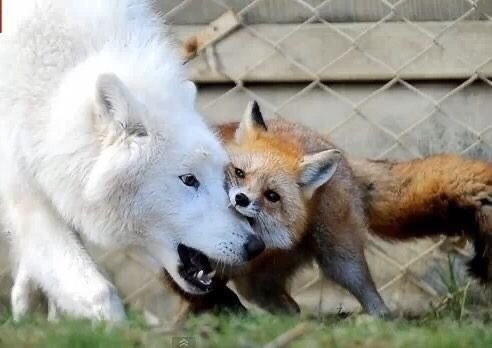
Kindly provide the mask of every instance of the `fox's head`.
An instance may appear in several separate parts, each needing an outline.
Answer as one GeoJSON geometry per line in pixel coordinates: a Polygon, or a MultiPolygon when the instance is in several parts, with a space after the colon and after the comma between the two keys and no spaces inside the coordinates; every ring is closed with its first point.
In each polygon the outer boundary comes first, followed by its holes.
{"type": "Polygon", "coordinates": [[[305,154],[302,147],[269,130],[264,120],[257,102],[252,102],[248,106],[244,116],[232,139],[227,145],[232,163],[226,174],[227,189],[231,204],[242,214],[249,218],[256,232],[263,240],[268,248],[288,249],[301,240],[306,227],[309,205],[315,191],[332,177],[341,158],[341,151],[334,149],[327,150],[311,154],[305,154]]]}

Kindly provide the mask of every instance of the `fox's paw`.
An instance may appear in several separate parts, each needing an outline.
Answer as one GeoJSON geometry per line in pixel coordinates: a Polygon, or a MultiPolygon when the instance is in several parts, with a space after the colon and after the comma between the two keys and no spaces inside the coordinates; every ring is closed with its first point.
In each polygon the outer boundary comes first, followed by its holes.
{"type": "Polygon", "coordinates": [[[393,319],[393,315],[389,308],[384,304],[380,304],[382,305],[375,306],[368,310],[367,314],[376,319],[389,320],[393,319]]]}

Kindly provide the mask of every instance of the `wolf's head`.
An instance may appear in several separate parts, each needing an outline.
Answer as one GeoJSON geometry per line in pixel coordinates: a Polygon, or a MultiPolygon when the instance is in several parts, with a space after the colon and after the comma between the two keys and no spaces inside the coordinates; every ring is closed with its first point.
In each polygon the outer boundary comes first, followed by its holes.
{"type": "Polygon", "coordinates": [[[306,155],[301,147],[273,132],[269,131],[257,103],[253,102],[249,104],[243,119],[235,133],[234,138],[228,146],[232,164],[227,173],[227,187],[230,202],[241,214],[249,218],[255,230],[264,241],[268,248],[289,248],[301,239],[306,227],[309,204],[314,192],[331,178],[336,170],[341,154],[340,150],[332,149],[306,155]]]}
{"type": "MultiPolygon", "coordinates": [[[[255,235],[247,220],[231,208],[224,186],[226,167],[230,161],[227,153],[196,112],[194,108],[196,90],[193,83],[186,81],[172,84],[172,88],[160,88],[129,74],[128,70],[111,67],[116,72],[99,74],[88,83],[92,87],[89,97],[80,105],[75,105],[81,98],[74,97],[69,85],[64,86],[68,92],[60,95],[73,109],[86,113],[88,109],[92,118],[90,125],[84,125],[88,133],[96,133],[98,150],[93,154],[88,150],[88,156],[92,156],[84,181],[84,190],[81,199],[89,212],[87,216],[93,220],[93,234],[110,234],[112,239],[124,245],[138,246],[159,269],[166,271],[184,291],[194,293],[202,293],[212,289],[213,266],[218,264],[239,265],[258,255],[264,248],[264,244],[255,235]]],[[[79,74],[75,82],[86,83],[84,74],[79,74]]]]}

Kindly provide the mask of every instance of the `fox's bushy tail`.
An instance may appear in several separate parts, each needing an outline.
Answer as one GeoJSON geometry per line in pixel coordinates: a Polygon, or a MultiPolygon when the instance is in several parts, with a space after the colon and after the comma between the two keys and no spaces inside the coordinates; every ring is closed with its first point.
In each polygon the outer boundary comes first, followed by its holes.
{"type": "Polygon", "coordinates": [[[408,162],[397,162],[357,160],[350,161],[356,178],[359,182],[365,197],[366,213],[369,226],[372,233],[384,239],[396,241],[444,235],[449,236],[465,236],[474,245],[475,255],[468,265],[470,274],[484,283],[492,283],[492,164],[451,155],[441,155],[408,162]]]}

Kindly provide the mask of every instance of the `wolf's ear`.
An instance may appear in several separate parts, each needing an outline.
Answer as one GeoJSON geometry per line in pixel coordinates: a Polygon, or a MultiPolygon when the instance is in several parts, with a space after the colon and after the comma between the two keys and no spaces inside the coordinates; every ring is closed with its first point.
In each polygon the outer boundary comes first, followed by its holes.
{"type": "Polygon", "coordinates": [[[299,169],[299,178],[298,182],[306,198],[310,199],[316,190],[333,176],[342,157],[341,151],[336,149],[332,149],[304,156],[299,169]]]}
{"type": "Polygon", "coordinates": [[[143,136],[148,134],[142,123],[135,119],[138,115],[137,104],[124,84],[115,74],[109,73],[99,75],[96,81],[95,110],[104,122],[113,122],[120,129],[130,134],[143,136]]]}
{"type": "Polygon", "coordinates": [[[248,105],[243,116],[243,118],[235,134],[235,139],[237,143],[241,143],[248,137],[255,137],[258,133],[267,131],[268,129],[263,117],[259,106],[256,101],[251,101],[248,105]]]}

